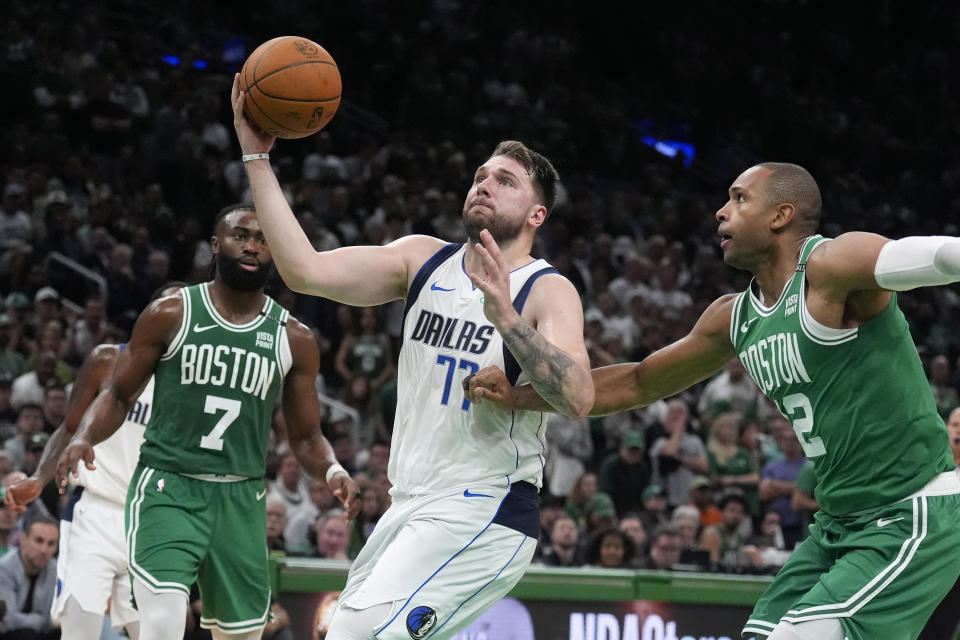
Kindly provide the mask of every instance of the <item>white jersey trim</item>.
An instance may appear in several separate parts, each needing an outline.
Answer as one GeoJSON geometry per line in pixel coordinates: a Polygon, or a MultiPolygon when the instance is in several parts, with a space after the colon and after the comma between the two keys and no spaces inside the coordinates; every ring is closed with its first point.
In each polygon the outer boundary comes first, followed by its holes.
{"type": "Polygon", "coordinates": [[[166,351],[161,357],[161,361],[165,361],[171,359],[178,351],[184,342],[189,332],[189,326],[192,313],[191,301],[186,288],[182,288],[177,292],[183,298],[183,309],[180,327],[171,342],[166,351]]]}
{"type": "Polygon", "coordinates": [[[269,309],[271,300],[266,295],[264,304],[259,315],[249,322],[242,324],[235,324],[230,322],[225,319],[218,313],[213,304],[208,292],[209,283],[204,282],[199,287],[200,295],[205,308],[216,324],[223,328],[232,332],[245,332],[253,329],[261,325],[267,318],[267,310],[269,309]]]}

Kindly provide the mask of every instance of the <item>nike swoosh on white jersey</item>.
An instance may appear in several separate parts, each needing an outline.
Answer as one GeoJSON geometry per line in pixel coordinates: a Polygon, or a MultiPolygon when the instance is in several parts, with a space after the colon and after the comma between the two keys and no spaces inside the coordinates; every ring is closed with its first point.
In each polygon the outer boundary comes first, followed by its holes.
{"type": "Polygon", "coordinates": [[[215,324],[201,327],[198,322],[194,324],[193,331],[196,333],[204,332],[204,331],[215,328],[219,325],[215,324]]]}

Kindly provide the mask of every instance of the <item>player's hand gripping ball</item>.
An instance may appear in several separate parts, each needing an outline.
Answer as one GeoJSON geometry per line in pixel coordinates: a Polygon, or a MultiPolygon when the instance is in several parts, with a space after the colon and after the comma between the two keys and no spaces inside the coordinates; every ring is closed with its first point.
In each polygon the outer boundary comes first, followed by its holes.
{"type": "Polygon", "coordinates": [[[240,87],[245,94],[244,113],[249,122],[261,130],[281,138],[300,138],[308,136],[322,129],[336,113],[340,102],[342,85],[339,70],[331,55],[322,47],[309,39],[297,36],[281,36],[265,42],[251,53],[240,72],[240,87]]]}

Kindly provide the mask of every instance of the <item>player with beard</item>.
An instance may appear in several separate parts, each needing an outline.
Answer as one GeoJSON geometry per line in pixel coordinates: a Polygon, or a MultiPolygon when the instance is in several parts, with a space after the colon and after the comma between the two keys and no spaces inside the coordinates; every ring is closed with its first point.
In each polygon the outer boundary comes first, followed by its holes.
{"type": "Polygon", "coordinates": [[[210,247],[215,257],[214,280],[182,289],[179,294],[154,301],[140,316],[127,347],[120,353],[112,379],[84,415],[76,434],[60,458],[58,477],[61,487],[81,461],[94,470],[94,446],[111,435],[120,425],[145,382],[154,375],[154,401],[138,463],[127,494],[126,527],[129,566],[135,600],[141,615],[141,640],[181,639],[191,585],[198,582],[203,606],[201,626],[211,629],[214,638],[259,639],[270,612],[269,572],[266,552],[265,461],[275,397],[281,394],[290,445],[305,470],[314,478],[324,478],[352,516],[360,508],[355,484],[337,462],[331,447],[320,431],[319,407],[314,385],[319,366],[319,350],[312,333],[262,291],[272,272],[271,254],[252,206],[231,204],[218,214],[210,247]]]}
{"type": "Polygon", "coordinates": [[[243,117],[243,97],[235,81],[232,96],[236,128],[253,196],[280,274],[292,289],[357,306],[376,305],[403,298],[406,303],[398,371],[398,402],[388,472],[393,502],[351,567],[327,640],[450,637],[508,592],[520,578],[533,556],[539,530],[537,495],[541,483],[546,421],[541,411],[513,412],[467,402],[460,383],[472,372],[495,363],[515,379],[528,380],[561,413],[579,418],[591,407],[594,393],[583,336],[582,306],[574,286],[547,263],[530,256],[535,234],[556,202],[558,175],[546,158],[516,141],[501,142],[475,173],[462,213],[469,242],[451,245],[429,236],[407,236],[384,246],[357,246],[316,253],[295,220],[266,157],[276,139],[253,129],[243,117]]]}

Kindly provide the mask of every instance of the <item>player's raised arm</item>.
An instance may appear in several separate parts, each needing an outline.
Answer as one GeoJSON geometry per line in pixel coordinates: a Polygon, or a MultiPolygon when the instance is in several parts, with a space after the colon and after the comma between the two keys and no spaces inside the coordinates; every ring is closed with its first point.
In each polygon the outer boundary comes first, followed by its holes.
{"type": "Polygon", "coordinates": [[[960,238],[947,236],[914,236],[892,241],[875,233],[851,232],[840,235],[832,241],[823,243],[812,252],[807,264],[807,278],[815,286],[829,287],[846,293],[875,290],[904,291],[920,287],[942,285],[960,281],[960,238]]]}
{"type": "MultiPolygon", "coordinates": [[[[287,285],[296,292],[320,296],[355,306],[376,305],[405,297],[408,285],[414,271],[444,244],[441,240],[425,236],[408,236],[384,246],[365,246],[345,247],[325,252],[316,252],[297,221],[284,196],[268,159],[246,160],[245,165],[260,225],[269,244],[276,267],[287,285]]],[[[243,115],[243,96],[235,76],[231,100],[233,106],[235,127],[243,155],[266,154],[274,144],[275,136],[254,130],[243,115]]]]}
{"type": "Polygon", "coordinates": [[[116,345],[105,344],[94,348],[85,358],[72,387],[63,422],[52,434],[44,449],[36,470],[32,476],[11,486],[4,496],[4,505],[19,511],[25,509],[28,504],[39,496],[43,488],[55,475],[58,460],[78,428],[84,413],[110,378],[119,351],[116,345]]]}
{"type": "Polygon", "coordinates": [[[158,361],[180,328],[182,320],[182,297],[170,296],[151,303],[138,319],[127,347],[119,354],[113,375],[109,382],[83,415],[75,435],[60,457],[57,469],[57,482],[60,487],[66,486],[68,473],[75,473],[80,459],[84,460],[89,469],[93,469],[93,446],[105,440],[119,428],[132,405],[153,373],[158,361]]]}
{"type": "MultiPolygon", "coordinates": [[[[591,373],[595,391],[595,401],[588,415],[601,416],[648,405],[659,399],[672,396],[719,371],[727,361],[736,355],[729,336],[730,318],[735,295],[720,297],[710,305],[687,336],[655,352],[639,363],[627,363],[594,369],[591,373]]],[[[505,408],[550,411],[550,406],[531,384],[510,388],[503,373],[490,368],[479,372],[470,381],[468,398],[492,402],[505,408]]]]}
{"type": "Polygon", "coordinates": [[[314,384],[319,370],[319,349],[311,331],[294,318],[290,318],[287,325],[287,332],[293,361],[291,369],[284,379],[283,398],[283,410],[291,449],[306,472],[315,479],[324,479],[332,491],[342,502],[349,518],[354,518],[359,512],[360,506],[356,485],[337,460],[330,444],[321,432],[319,403],[314,384]]]}

